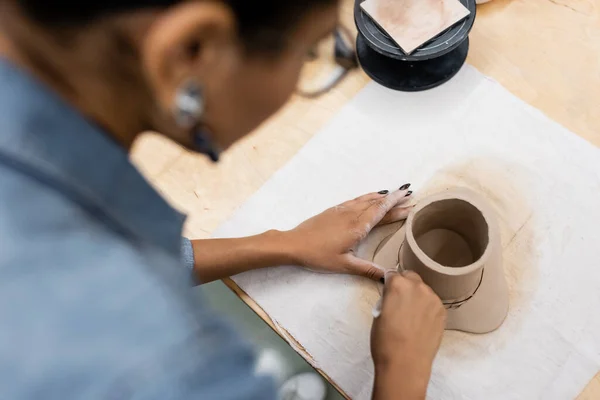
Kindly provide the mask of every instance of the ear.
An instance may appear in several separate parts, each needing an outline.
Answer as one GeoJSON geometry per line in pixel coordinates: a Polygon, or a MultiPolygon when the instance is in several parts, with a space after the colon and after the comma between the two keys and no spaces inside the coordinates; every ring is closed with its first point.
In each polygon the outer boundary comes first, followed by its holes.
{"type": "Polygon", "coordinates": [[[159,15],[148,31],[142,46],[142,61],[150,84],[161,106],[167,109],[171,106],[177,89],[185,79],[196,78],[202,83],[214,78],[214,73],[225,66],[225,61],[230,61],[233,50],[237,45],[235,19],[231,10],[220,2],[205,1],[195,2],[182,3],[168,8],[159,15]]]}

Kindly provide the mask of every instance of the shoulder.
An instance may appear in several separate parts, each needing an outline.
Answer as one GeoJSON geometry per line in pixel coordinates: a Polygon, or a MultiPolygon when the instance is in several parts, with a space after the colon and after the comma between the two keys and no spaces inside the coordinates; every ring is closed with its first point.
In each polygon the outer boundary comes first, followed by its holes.
{"type": "Polygon", "coordinates": [[[0,174],[0,327],[0,386],[6,398],[190,398],[227,398],[226,393],[246,398],[270,398],[273,392],[269,382],[256,379],[252,374],[254,357],[250,349],[227,324],[208,310],[196,290],[188,285],[187,273],[176,258],[154,248],[131,242],[107,228],[57,193],[5,169],[0,174]],[[245,396],[239,391],[245,387],[253,396],[245,396]]]}

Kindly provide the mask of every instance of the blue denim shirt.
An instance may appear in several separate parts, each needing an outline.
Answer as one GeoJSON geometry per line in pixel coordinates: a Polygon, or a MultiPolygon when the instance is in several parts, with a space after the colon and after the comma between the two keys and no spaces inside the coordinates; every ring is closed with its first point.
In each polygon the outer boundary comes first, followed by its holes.
{"type": "Polygon", "coordinates": [[[192,257],[190,241],[180,239],[184,217],[169,206],[151,187],[129,161],[126,152],[98,127],[86,119],[44,86],[6,61],[0,59],[0,399],[273,399],[275,393],[271,380],[253,376],[254,356],[250,349],[227,324],[208,310],[198,290],[192,290],[190,269],[192,257]],[[182,261],[181,248],[188,265],[182,261]]]}

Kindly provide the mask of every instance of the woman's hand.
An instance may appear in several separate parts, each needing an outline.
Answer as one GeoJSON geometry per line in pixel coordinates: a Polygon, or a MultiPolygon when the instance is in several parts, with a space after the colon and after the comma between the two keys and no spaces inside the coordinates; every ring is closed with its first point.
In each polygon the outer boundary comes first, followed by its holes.
{"type": "Polygon", "coordinates": [[[376,280],[382,279],[385,272],[373,263],[357,258],[354,254],[355,247],[375,226],[395,222],[406,218],[410,209],[406,204],[410,199],[412,192],[408,191],[410,185],[406,184],[393,192],[384,191],[368,194],[334,207],[306,221],[294,229],[285,232],[273,230],[249,237],[233,239],[208,239],[191,241],[194,261],[193,269],[197,281],[205,283],[251,270],[281,265],[300,265],[319,272],[342,273],[360,275],[376,280]]]}
{"type": "Polygon", "coordinates": [[[401,275],[395,272],[387,272],[385,279],[385,287],[382,302],[382,310],[380,316],[373,322],[371,341],[372,354],[375,367],[375,382],[373,400],[400,399],[425,399],[433,361],[439,348],[446,320],[446,311],[439,297],[413,272],[406,272],[401,275]]]}
{"type": "Polygon", "coordinates": [[[412,192],[407,190],[411,184],[405,184],[398,191],[391,192],[385,191],[367,194],[329,209],[301,224],[293,230],[284,233],[286,237],[285,243],[294,262],[309,269],[320,272],[353,274],[367,277],[379,281],[384,275],[384,271],[370,261],[362,260],[355,256],[354,250],[360,241],[364,239],[373,228],[379,225],[390,223],[405,219],[409,213],[410,207],[403,206],[409,201],[412,192]]]}

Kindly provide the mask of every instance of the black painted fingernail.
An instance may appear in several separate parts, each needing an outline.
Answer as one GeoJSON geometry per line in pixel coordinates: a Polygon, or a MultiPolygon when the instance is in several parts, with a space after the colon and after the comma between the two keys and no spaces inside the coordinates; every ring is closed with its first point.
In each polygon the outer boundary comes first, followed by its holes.
{"type": "Polygon", "coordinates": [[[406,197],[410,196],[413,192],[412,191],[408,191],[405,196],[406,197]]]}
{"type": "Polygon", "coordinates": [[[385,279],[383,278],[384,277],[380,278],[380,283],[384,284],[385,283],[385,279]]]}
{"type": "Polygon", "coordinates": [[[408,183],[403,185],[398,189],[401,190],[407,190],[411,185],[412,184],[408,183]]]}
{"type": "Polygon", "coordinates": [[[382,190],[377,193],[383,195],[390,193],[389,192],[389,190],[382,190]]]}

